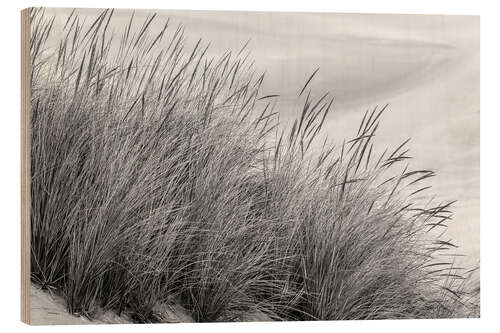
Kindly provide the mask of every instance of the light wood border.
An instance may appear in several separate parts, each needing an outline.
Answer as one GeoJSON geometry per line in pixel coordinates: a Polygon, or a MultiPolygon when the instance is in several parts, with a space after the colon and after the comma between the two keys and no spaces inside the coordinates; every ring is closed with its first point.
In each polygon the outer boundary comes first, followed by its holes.
{"type": "Polygon", "coordinates": [[[31,175],[30,168],[31,164],[30,157],[30,118],[30,72],[30,8],[21,11],[21,321],[30,325],[30,256],[30,211],[31,203],[30,199],[31,189],[31,175]]]}

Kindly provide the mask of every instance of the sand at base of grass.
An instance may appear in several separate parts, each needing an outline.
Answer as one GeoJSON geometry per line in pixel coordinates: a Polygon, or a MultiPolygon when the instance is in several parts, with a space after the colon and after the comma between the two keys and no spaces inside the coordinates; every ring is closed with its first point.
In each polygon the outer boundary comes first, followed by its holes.
{"type": "Polygon", "coordinates": [[[87,324],[115,324],[132,323],[131,319],[121,317],[111,312],[106,312],[102,314],[95,319],[91,320],[85,317],[72,315],[67,311],[64,299],[60,296],[56,295],[52,292],[42,289],[36,285],[32,284],[30,292],[31,302],[31,325],[73,325],[78,324],[82,325],[87,324]]]}
{"type": "MultiPolygon", "coordinates": [[[[65,301],[61,296],[57,295],[50,291],[42,289],[38,286],[32,283],[30,292],[31,302],[31,325],[70,325],[101,324],[130,324],[134,321],[125,314],[119,317],[116,313],[109,311],[104,311],[91,320],[85,317],[72,315],[67,310],[65,301]]],[[[161,318],[161,322],[175,323],[190,322],[195,322],[185,309],[178,305],[162,305],[160,308],[162,313],[158,313],[158,317],[161,318]]]]}
{"type": "MultiPolygon", "coordinates": [[[[31,325],[71,325],[106,324],[130,324],[135,322],[126,314],[119,315],[111,311],[102,312],[97,315],[91,320],[82,316],[76,316],[68,313],[65,300],[60,296],[48,290],[43,290],[35,284],[31,284],[30,296],[31,298],[31,325]]],[[[163,304],[155,306],[154,310],[161,323],[191,323],[195,321],[182,306],[173,304],[163,304]]],[[[270,321],[271,319],[266,315],[258,311],[251,311],[232,320],[245,322],[260,321],[270,321]]]]}

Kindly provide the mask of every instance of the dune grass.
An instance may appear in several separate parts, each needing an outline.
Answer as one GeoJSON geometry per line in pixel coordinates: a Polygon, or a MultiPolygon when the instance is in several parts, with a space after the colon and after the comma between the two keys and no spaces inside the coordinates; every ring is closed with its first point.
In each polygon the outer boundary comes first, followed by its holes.
{"type": "Polygon", "coordinates": [[[247,47],[212,58],[206,56],[208,45],[200,40],[187,50],[182,27],[171,26],[154,15],[139,23],[132,15],[128,24],[122,27],[112,26],[113,10],[103,10],[93,23],[73,12],[56,32],[54,20],[41,9],[31,10],[31,87],[32,141],[31,279],[43,287],[55,289],[65,297],[69,311],[90,317],[100,308],[131,312],[138,323],[158,321],[155,305],[174,302],[185,307],[196,321],[236,320],[245,313],[261,312],[273,320],[307,320],[472,317],[479,315],[478,289],[472,288],[471,271],[454,265],[452,243],[434,231],[444,229],[451,216],[451,203],[424,204],[415,198],[424,191],[433,170],[411,170],[406,142],[375,157],[374,136],[386,106],[366,113],[355,136],[335,145],[315,143],[334,100],[328,93],[315,99],[309,85],[316,72],[298,90],[297,120],[288,128],[283,127],[274,108],[279,97],[260,91],[265,75],[254,72],[247,47]]]}

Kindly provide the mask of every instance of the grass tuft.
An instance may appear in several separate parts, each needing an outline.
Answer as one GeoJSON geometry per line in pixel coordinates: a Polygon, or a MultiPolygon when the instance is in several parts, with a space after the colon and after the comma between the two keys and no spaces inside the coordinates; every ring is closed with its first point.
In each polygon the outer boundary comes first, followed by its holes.
{"type": "Polygon", "coordinates": [[[155,305],[174,302],[185,307],[196,321],[236,320],[247,313],[259,312],[274,320],[311,320],[462,317],[479,316],[479,287],[472,288],[471,271],[465,271],[443,256],[456,246],[435,234],[451,219],[450,203],[422,205],[416,194],[428,189],[426,180],[435,174],[430,170],[410,170],[407,142],[377,157],[371,149],[381,116],[388,106],[366,113],[355,137],[344,140],[340,146],[314,144],[332,107],[333,99],[328,93],[316,99],[307,87],[318,70],[309,77],[298,96],[304,103],[293,126],[282,131],[277,112],[272,111],[277,96],[259,91],[265,76],[256,74],[248,58],[247,42],[238,53],[227,52],[217,58],[206,57],[208,45],[201,40],[187,50],[182,26],[174,27],[154,14],[139,23],[133,15],[121,31],[110,29],[114,11],[105,9],[90,23],[73,11],[59,32],[55,32],[54,20],[41,9],[31,10],[31,113],[32,117],[31,158],[32,185],[31,228],[31,279],[45,288],[57,289],[65,298],[70,312],[92,317],[99,308],[131,312],[138,322],[156,322],[155,305]]]}

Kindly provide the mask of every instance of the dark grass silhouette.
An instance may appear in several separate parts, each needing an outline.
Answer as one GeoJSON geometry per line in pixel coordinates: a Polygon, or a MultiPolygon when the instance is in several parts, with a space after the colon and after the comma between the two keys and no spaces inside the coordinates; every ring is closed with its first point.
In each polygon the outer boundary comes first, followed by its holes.
{"type": "Polygon", "coordinates": [[[273,320],[312,320],[460,317],[479,316],[478,289],[471,287],[471,271],[454,266],[451,241],[439,239],[434,231],[444,228],[451,216],[450,203],[423,206],[414,196],[427,188],[425,181],[435,174],[429,170],[409,170],[406,142],[376,157],[372,143],[385,106],[366,113],[354,138],[332,147],[325,141],[321,150],[311,150],[334,101],[329,94],[313,99],[309,84],[316,71],[297,89],[302,106],[294,125],[283,130],[273,106],[277,97],[259,91],[265,76],[254,73],[246,48],[222,54],[218,59],[205,57],[208,46],[199,40],[193,49],[185,50],[183,27],[171,28],[168,19],[160,31],[150,31],[155,14],[137,27],[132,14],[128,25],[111,29],[113,10],[103,10],[91,25],[73,11],[65,23],[57,45],[53,46],[55,21],[38,8],[31,11],[31,87],[32,143],[31,278],[36,284],[59,291],[67,301],[68,311],[91,317],[99,308],[131,312],[137,322],[157,322],[156,304],[174,302],[185,307],[196,321],[238,320],[244,313],[261,312],[273,320]]]}

